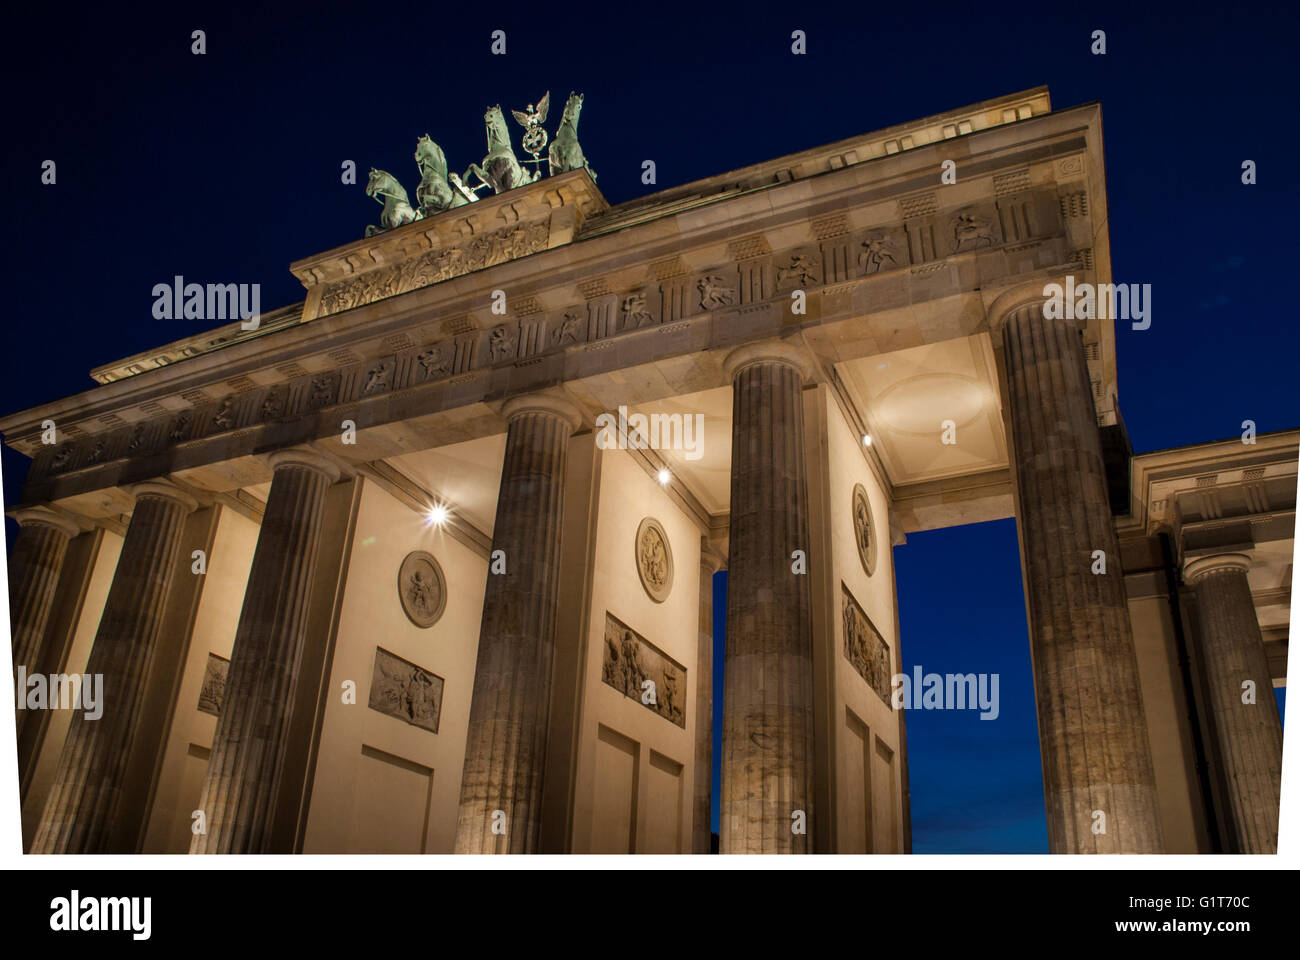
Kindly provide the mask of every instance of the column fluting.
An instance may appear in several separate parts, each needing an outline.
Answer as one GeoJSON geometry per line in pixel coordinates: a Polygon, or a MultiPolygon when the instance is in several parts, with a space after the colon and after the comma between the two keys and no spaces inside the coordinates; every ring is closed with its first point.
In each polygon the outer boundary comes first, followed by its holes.
{"type": "Polygon", "coordinates": [[[579,411],[561,399],[536,396],[512,399],[504,408],[508,431],[493,532],[492,563],[504,563],[504,572],[488,572],[480,631],[461,790],[456,849],[460,853],[533,853],[538,849],[557,615],[566,464],[569,439],[582,420],[579,411]]]}
{"type": "Polygon", "coordinates": [[[192,837],[191,854],[258,853],[267,852],[287,743],[305,638],[328,489],[339,477],[339,467],[313,451],[290,449],[269,455],[273,478],[248,579],[200,803],[207,830],[192,837]]]}
{"type": "Polygon", "coordinates": [[[1158,853],[1163,849],[1159,810],[1119,550],[1110,509],[1096,416],[1080,333],[1074,322],[1044,318],[1038,302],[1014,308],[1006,317],[1002,333],[1018,502],[1050,850],[1060,853],[1158,853]],[[1098,550],[1105,552],[1106,573],[1093,573],[1098,550]]]}
{"type": "Polygon", "coordinates": [[[1282,725],[1273,693],[1269,667],[1248,578],[1249,556],[1233,553],[1191,559],[1186,565],[1183,578],[1195,591],[1198,641],[1218,756],[1226,788],[1232,834],[1229,853],[1277,853],[1282,749],[1282,725]],[[1244,702],[1246,680],[1254,683],[1253,702],[1244,702]]]}
{"type": "Polygon", "coordinates": [[[91,683],[102,677],[100,717],[88,718],[86,709],[73,712],[53,783],[32,846],[31,853],[78,853],[135,852],[109,849],[111,829],[129,754],[139,727],[144,690],[161,629],[168,596],[179,562],[185,520],[198,504],[178,488],[163,482],[148,482],[131,488],[136,501],[85,671],[91,683]]]}
{"type": "Polygon", "coordinates": [[[720,847],[722,853],[810,853],[814,848],[814,735],[811,591],[807,572],[797,572],[795,551],[803,551],[803,570],[807,571],[810,535],[802,389],[808,366],[793,348],[780,344],[761,344],[737,349],[726,360],[733,382],[733,415],[723,733],[720,847]]]}

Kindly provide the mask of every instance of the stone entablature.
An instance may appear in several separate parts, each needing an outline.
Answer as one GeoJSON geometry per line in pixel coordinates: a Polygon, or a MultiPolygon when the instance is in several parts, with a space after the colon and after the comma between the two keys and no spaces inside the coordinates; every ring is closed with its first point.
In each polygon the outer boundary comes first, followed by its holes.
{"type": "MultiPolygon", "coordinates": [[[[354,418],[359,431],[463,408],[457,419],[496,420],[485,404],[561,382],[600,409],[603,378],[619,370],[800,331],[806,344],[828,363],[976,332],[987,324],[986,301],[1002,287],[1062,272],[1086,273],[1081,243],[1096,244],[1091,218],[1104,215],[1104,198],[1069,199],[1088,192],[1089,129],[1097,112],[1089,106],[992,131],[936,149],[962,148],[958,184],[938,186],[939,156],[922,148],[831,172],[809,183],[784,183],[610,234],[584,238],[581,224],[604,202],[581,169],[474,204],[471,218],[460,208],[300,262],[292,268],[309,288],[301,321],[271,335],[191,359],[184,369],[146,371],[122,383],[20,414],[1,423],[14,447],[36,455],[28,497],[51,499],[122,482],[304,441],[337,439],[340,419],[354,418]],[[524,249],[545,230],[545,249],[467,274],[417,286],[422,277],[408,266],[487,240],[485,257],[491,261],[496,238],[523,230],[524,249]],[[393,276],[411,289],[348,309],[334,299],[341,289],[358,299],[386,291],[393,276]],[[54,418],[67,440],[52,449],[39,444],[40,421],[54,418]],[[506,316],[491,314],[493,289],[508,291],[506,316]],[[798,288],[808,296],[806,314],[793,313],[791,293],[798,288]],[[107,469],[129,459],[130,470],[107,469]]],[[[698,363],[688,387],[701,389],[726,383],[719,364],[698,363]]],[[[368,460],[402,451],[399,441],[363,453],[368,460]]],[[[1098,382],[1105,377],[1106,351],[1095,350],[1098,382]]]]}
{"type": "Polygon", "coordinates": [[[1287,517],[1292,528],[1296,502],[1297,453],[1300,449],[1300,430],[1287,430],[1255,435],[1253,444],[1236,439],[1134,455],[1131,467],[1131,507],[1129,516],[1116,522],[1123,536],[1154,536],[1165,531],[1179,539],[1188,526],[1231,528],[1243,519],[1250,519],[1256,534],[1268,532],[1261,526],[1272,514],[1287,517]]]}

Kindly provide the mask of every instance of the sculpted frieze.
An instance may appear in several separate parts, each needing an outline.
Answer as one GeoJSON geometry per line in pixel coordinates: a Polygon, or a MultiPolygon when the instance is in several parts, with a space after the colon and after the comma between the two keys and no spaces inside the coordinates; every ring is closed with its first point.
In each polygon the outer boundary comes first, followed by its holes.
{"type": "Polygon", "coordinates": [[[283,417],[286,411],[288,395],[287,389],[283,386],[278,385],[271,388],[267,393],[260,406],[259,416],[261,421],[271,421],[283,417]]]}
{"type": "Polygon", "coordinates": [[[219,403],[218,407],[211,420],[211,425],[219,430],[228,430],[234,425],[234,397],[226,397],[219,403]]]}
{"type": "Polygon", "coordinates": [[[777,286],[778,291],[785,292],[794,289],[805,289],[822,284],[822,274],[820,257],[806,249],[779,259],[776,266],[777,286]]]}
{"type": "Polygon", "coordinates": [[[426,286],[546,249],[549,237],[549,220],[523,224],[517,224],[475,237],[458,246],[429,251],[416,257],[329,284],[321,295],[320,315],[337,313],[426,286]]]}
{"type": "Polygon", "coordinates": [[[698,280],[696,285],[699,292],[699,308],[708,311],[734,305],[737,301],[737,294],[734,278],[728,277],[718,273],[710,273],[703,276],[698,280]]]}
{"type": "Polygon", "coordinates": [[[489,340],[490,360],[494,363],[517,358],[518,353],[519,333],[518,324],[500,324],[491,331],[489,340]]]}
{"type": "Polygon", "coordinates": [[[368,367],[361,382],[360,395],[364,397],[387,392],[394,387],[394,377],[396,369],[396,357],[389,356],[368,367]]]}
{"type": "Polygon", "coordinates": [[[312,377],[309,384],[306,405],[308,409],[314,410],[333,405],[338,401],[341,377],[337,371],[332,371],[312,377]]]}
{"type": "Polygon", "coordinates": [[[971,208],[966,208],[955,213],[949,221],[951,253],[959,253],[984,247],[991,248],[996,244],[993,218],[978,210],[971,208]]]}
{"type": "Polygon", "coordinates": [[[446,375],[450,372],[454,351],[449,343],[444,343],[431,344],[417,355],[416,360],[418,366],[417,375],[417,380],[431,380],[446,375]]]}
{"type": "Polygon", "coordinates": [[[843,655],[857,672],[886,704],[890,702],[892,668],[891,652],[887,643],[845,585],[842,585],[843,655]]]}
{"type": "Polygon", "coordinates": [[[445,680],[438,675],[382,648],[376,646],[368,704],[369,708],[435,734],[438,732],[445,680]]]}
{"type": "MultiPolygon", "coordinates": [[[[651,329],[680,333],[682,322],[724,309],[743,325],[746,315],[765,316],[795,289],[821,288],[823,306],[838,313],[858,282],[896,270],[920,276],[943,268],[947,257],[998,249],[1014,252],[1025,248],[1024,234],[1040,245],[1061,233],[1054,192],[1016,192],[1013,204],[979,203],[912,216],[905,221],[841,232],[848,223],[836,220],[825,239],[770,252],[762,235],[745,238],[747,259],[691,273],[679,257],[647,263],[647,282],[620,285],[601,273],[573,281],[586,301],[544,313],[540,296],[516,301],[528,315],[481,329],[469,313],[453,313],[435,320],[445,339],[416,346],[414,342],[388,343],[382,355],[369,354],[363,345],[330,359],[339,366],[320,372],[280,372],[290,380],[268,385],[255,393],[220,393],[197,409],[121,411],[127,418],[146,411],[150,417],[113,430],[64,439],[53,449],[41,450],[33,466],[33,475],[65,474],[156,454],[170,447],[197,443],[217,435],[313,413],[337,405],[439,381],[454,385],[486,367],[525,361],[581,345],[586,351],[610,349],[617,337],[651,329]]],[[[547,248],[550,218],[485,231],[325,285],[321,314],[341,311],[547,248]]]]}
{"type": "Polygon", "coordinates": [[[561,347],[584,342],[586,329],[586,318],[583,312],[575,308],[563,312],[561,316],[551,329],[550,340],[552,347],[561,347]]]}
{"type": "Polygon", "coordinates": [[[607,611],[606,618],[602,668],[602,681],[627,697],[639,702],[648,709],[685,730],[687,683],[687,669],[607,611]]]}
{"type": "Polygon", "coordinates": [[[857,264],[860,275],[867,276],[906,265],[905,244],[901,242],[886,229],[877,229],[868,232],[858,245],[857,256],[857,264]]]}

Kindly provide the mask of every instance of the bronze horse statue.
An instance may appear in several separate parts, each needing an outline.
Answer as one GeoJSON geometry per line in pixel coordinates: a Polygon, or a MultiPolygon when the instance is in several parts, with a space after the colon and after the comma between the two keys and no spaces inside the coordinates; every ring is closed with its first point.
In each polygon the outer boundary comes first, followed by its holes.
{"type": "Polygon", "coordinates": [[[471,164],[462,179],[467,180],[472,173],[499,194],[508,190],[531,183],[536,178],[523,169],[514,153],[503,113],[499,105],[488,109],[484,115],[488,147],[488,152],[481,164],[471,164]]]}

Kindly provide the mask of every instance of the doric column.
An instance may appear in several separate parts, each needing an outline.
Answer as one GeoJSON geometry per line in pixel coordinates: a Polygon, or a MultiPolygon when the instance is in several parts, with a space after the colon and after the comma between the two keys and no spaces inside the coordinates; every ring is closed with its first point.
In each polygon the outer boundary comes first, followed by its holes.
{"type": "Polygon", "coordinates": [[[1231,853],[1277,853],[1282,745],[1282,730],[1261,633],[1248,581],[1249,557],[1239,552],[1188,560],[1183,577],[1195,592],[1200,656],[1229,808],[1227,812],[1235,837],[1229,840],[1231,853]],[[1245,680],[1254,682],[1253,702],[1243,702],[1245,680]]]}
{"type": "Polygon", "coordinates": [[[1039,302],[1016,306],[1006,315],[1002,334],[1024,566],[1050,849],[1058,853],[1157,853],[1163,849],[1147,731],[1117,541],[1110,512],[1099,435],[1079,330],[1072,321],[1044,319],[1039,302]],[[1106,572],[1093,574],[1094,551],[1104,551],[1106,572]]]}
{"type": "MultiPolygon", "coordinates": [[[[38,670],[52,603],[70,540],[80,532],[75,523],[47,508],[33,507],[19,510],[12,515],[21,528],[8,561],[12,651],[15,677],[21,667],[28,675],[38,670]]],[[[33,714],[29,709],[17,709],[16,714],[17,736],[21,744],[25,721],[33,714]]],[[[21,700],[25,692],[19,687],[15,696],[21,700]]]]}
{"type": "Polygon", "coordinates": [[[782,343],[765,343],[738,348],[725,362],[734,384],[731,479],[720,840],[721,853],[811,853],[814,812],[813,656],[810,587],[807,573],[795,573],[793,551],[802,551],[806,571],[809,542],[808,494],[804,444],[802,385],[810,370],[799,352],[782,343]]]}
{"type": "Polygon", "coordinates": [[[280,773],[283,764],[308,619],[311,590],[322,529],[327,489],[339,478],[339,468],[320,454],[302,448],[273,452],[267,460],[274,473],[248,579],[200,803],[206,818],[206,833],[194,835],[190,853],[266,853],[280,773]]]}
{"type": "Polygon", "coordinates": [[[84,709],[73,713],[55,776],[32,847],[31,853],[91,853],[135,851],[107,849],[129,751],[138,729],[146,680],[159,638],[167,597],[178,565],[185,519],[198,504],[175,486],[161,481],[136,485],[130,492],[137,498],[85,671],[92,682],[101,677],[99,718],[89,720],[84,709]]]}
{"type": "Polygon", "coordinates": [[[712,667],[714,654],[713,631],[713,576],[724,564],[721,556],[710,549],[708,541],[704,540],[701,553],[699,597],[699,633],[696,671],[694,805],[693,854],[707,854],[711,852],[711,824],[713,712],[713,690],[712,667]]]}
{"type": "Polygon", "coordinates": [[[561,399],[538,395],[509,400],[504,409],[508,431],[493,534],[493,561],[504,563],[504,572],[489,572],[486,585],[462,781],[456,847],[459,853],[533,853],[538,847],[558,598],[564,486],[568,441],[581,422],[580,411],[561,399]]]}

